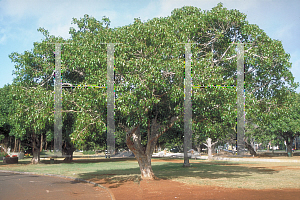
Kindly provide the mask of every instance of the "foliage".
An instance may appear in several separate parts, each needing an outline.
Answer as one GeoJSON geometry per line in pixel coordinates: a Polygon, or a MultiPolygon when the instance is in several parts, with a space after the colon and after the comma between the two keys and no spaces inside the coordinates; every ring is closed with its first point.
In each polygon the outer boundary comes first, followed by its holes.
{"type": "Polygon", "coordinates": [[[273,101],[269,101],[265,103],[257,102],[253,102],[256,103],[256,108],[255,113],[250,113],[256,116],[252,122],[256,124],[257,128],[252,130],[252,134],[256,136],[260,140],[266,140],[271,141],[272,139],[274,144],[281,140],[289,141],[293,141],[295,137],[300,135],[300,128],[299,124],[300,120],[300,96],[298,93],[290,92],[284,96],[280,99],[274,99],[273,101]]]}
{"type": "MultiPolygon", "coordinates": [[[[106,85],[107,75],[107,51],[105,43],[123,43],[115,46],[115,114],[117,146],[124,148],[126,133],[133,127],[139,127],[137,136],[127,135],[130,139],[140,150],[155,145],[157,140],[162,143],[171,142],[178,145],[183,138],[184,68],[184,46],[177,43],[199,43],[192,46],[193,85],[236,85],[236,57],[235,42],[250,43],[245,45],[245,84],[247,100],[255,102],[246,107],[248,121],[254,120],[256,111],[261,110],[260,104],[279,101],[290,91],[294,90],[297,86],[290,70],[291,66],[289,54],[285,53],[281,42],[268,37],[262,29],[246,20],[246,15],[236,10],[227,10],[221,3],[208,12],[195,7],[187,6],[173,10],[170,17],[156,18],[143,22],[135,18],[133,24],[113,29],[109,28],[110,20],[104,16],[101,22],[87,15],[80,19],[73,18],[73,23],[79,27],[70,29],[71,39],[50,36],[48,31],[42,28],[38,29],[46,38],[40,42],[36,42],[32,51],[25,51],[23,55],[15,52],[9,56],[15,64],[15,79],[12,88],[13,112],[9,119],[13,127],[11,133],[20,140],[37,138],[44,133],[48,141],[53,140],[53,69],[55,61],[53,50],[55,42],[70,43],[62,45],[62,82],[71,87],[63,89],[63,104],[64,140],[71,142],[79,149],[87,144],[106,144],[106,90],[98,88],[75,88],[74,85],[106,85]]],[[[208,137],[214,140],[231,138],[235,134],[236,112],[236,92],[234,88],[194,88],[192,96],[194,137],[199,141],[205,141],[208,137]]]]}
{"type": "Polygon", "coordinates": [[[0,157],[6,157],[8,154],[4,152],[0,152],[0,157]]]}

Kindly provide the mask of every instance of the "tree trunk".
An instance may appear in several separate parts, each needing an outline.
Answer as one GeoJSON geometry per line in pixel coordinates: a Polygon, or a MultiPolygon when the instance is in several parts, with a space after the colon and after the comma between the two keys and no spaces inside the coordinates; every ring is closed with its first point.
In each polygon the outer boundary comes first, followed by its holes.
{"type": "Polygon", "coordinates": [[[14,147],[13,152],[16,152],[17,150],[17,139],[15,137],[14,147]]]}
{"type": "Polygon", "coordinates": [[[45,150],[47,150],[47,140],[45,143],[45,150]]]}
{"type": "Polygon", "coordinates": [[[36,164],[40,163],[40,156],[39,141],[35,133],[33,133],[32,136],[32,151],[33,157],[31,161],[32,164],[36,164]]]}
{"type": "Polygon", "coordinates": [[[292,157],[292,147],[293,139],[291,138],[287,138],[286,143],[287,147],[287,151],[288,157],[292,157]]]}
{"type": "Polygon", "coordinates": [[[154,151],[155,146],[157,143],[158,138],[170,128],[174,125],[175,121],[179,119],[179,117],[172,117],[169,125],[163,127],[163,131],[159,131],[161,127],[159,123],[157,121],[157,116],[157,112],[156,115],[155,119],[152,119],[152,123],[150,127],[150,119],[148,119],[147,138],[147,145],[145,146],[142,145],[141,140],[140,126],[135,127],[130,130],[125,126],[126,136],[126,143],[128,147],[134,154],[139,164],[141,173],[141,178],[144,179],[148,179],[152,180],[156,178],[153,172],[151,165],[151,158],[154,151]]]}
{"type": "Polygon", "coordinates": [[[198,143],[197,147],[196,147],[198,152],[200,153],[201,151],[201,145],[199,144],[198,143]]]}
{"type": "Polygon", "coordinates": [[[156,178],[153,172],[151,165],[151,155],[149,155],[141,154],[137,153],[136,157],[139,164],[140,169],[141,173],[141,178],[143,179],[147,179],[152,180],[156,178]]]}
{"type": "Polygon", "coordinates": [[[11,151],[12,148],[12,141],[11,141],[13,136],[11,136],[9,140],[10,141],[8,147],[9,145],[11,151]]]}
{"type": "Polygon", "coordinates": [[[245,139],[245,144],[246,148],[250,151],[250,153],[253,157],[253,155],[256,156],[256,152],[252,146],[253,145],[250,145],[245,139]]]}
{"type": "Polygon", "coordinates": [[[42,152],[43,148],[43,134],[41,134],[40,147],[40,152],[42,152]]]}
{"type": "Polygon", "coordinates": [[[212,139],[210,138],[209,138],[205,141],[207,142],[208,156],[208,160],[212,160],[212,142],[211,144],[212,139]]]}
{"type": "Polygon", "coordinates": [[[212,156],[212,149],[215,144],[219,142],[217,141],[213,143],[212,144],[212,140],[213,139],[209,138],[206,140],[207,144],[203,144],[207,147],[208,151],[208,160],[212,160],[213,159],[212,156]]]}
{"type": "Polygon", "coordinates": [[[73,153],[76,149],[74,148],[72,144],[70,144],[67,142],[65,142],[62,149],[62,155],[66,155],[70,157],[66,157],[64,160],[64,162],[71,162],[73,159],[73,153]]]}
{"type": "Polygon", "coordinates": [[[33,157],[31,161],[32,164],[36,164],[40,163],[40,152],[38,148],[34,148],[32,149],[33,157]]]}
{"type": "Polygon", "coordinates": [[[21,147],[21,140],[19,140],[19,152],[21,152],[21,149],[20,151],[21,147]]]}
{"type": "MultiPolygon", "coordinates": [[[[158,139],[154,139],[151,143],[150,140],[147,144],[147,147],[143,147],[141,144],[141,138],[139,126],[135,127],[137,128],[134,128],[126,134],[126,143],[128,147],[134,154],[139,164],[140,169],[141,173],[141,178],[151,180],[155,179],[155,176],[152,169],[151,164],[151,159],[157,140],[158,139]],[[131,136],[132,138],[134,140],[131,140],[131,136]]],[[[128,132],[128,129],[125,131],[128,132]]]]}

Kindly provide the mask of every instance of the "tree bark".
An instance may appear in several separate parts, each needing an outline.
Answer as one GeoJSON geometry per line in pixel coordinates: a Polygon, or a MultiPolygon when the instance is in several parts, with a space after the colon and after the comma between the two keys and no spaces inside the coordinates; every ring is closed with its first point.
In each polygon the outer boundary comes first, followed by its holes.
{"type": "Polygon", "coordinates": [[[40,163],[40,152],[38,148],[34,148],[32,149],[33,157],[31,161],[32,164],[36,164],[40,163]]]}
{"type": "Polygon", "coordinates": [[[254,156],[252,155],[256,156],[256,152],[252,146],[253,145],[250,145],[247,141],[247,137],[245,140],[245,145],[248,150],[249,150],[251,155],[254,156]]]}
{"type": "Polygon", "coordinates": [[[201,153],[202,150],[201,145],[202,144],[198,144],[197,147],[196,147],[198,152],[201,153]]]}
{"type": "Polygon", "coordinates": [[[70,157],[66,157],[64,160],[64,162],[71,162],[73,159],[73,153],[76,149],[74,148],[72,144],[70,144],[67,142],[65,142],[62,149],[62,155],[66,155],[70,157]]]}
{"type": "Polygon", "coordinates": [[[294,156],[292,154],[292,148],[293,138],[287,138],[286,142],[287,148],[287,153],[289,157],[290,157],[294,156]]]}
{"type": "Polygon", "coordinates": [[[157,114],[155,118],[156,119],[152,119],[152,123],[150,127],[150,120],[148,120],[147,137],[147,145],[145,146],[144,147],[141,143],[141,136],[140,129],[139,125],[138,125],[130,130],[125,126],[126,136],[126,143],[128,147],[134,154],[139,164],[140,169],[141,173],[141,178],[151,180],[156,179],[151,166],[151,160],[154,149],[158,139],[161,135],[174,125],[175,121],[180,118],[178,117],[174,117],[171,119],[171,123],[167,126],[163,127],[163,131],[159,132],[160,127],[161,127],[159,123],[157,121],[157,114]]]}
{"type": "Polygon", "coordinates": [[[207,142],[208,154],[208,160],[212,160],[212,147],[211,140],[212,142],[211,138],[208,138],[206,142],[207,142]]]}
{"type": "Polygon", "coordinates": [[[47,140],[45,143],[45,150],[47,150],[47,140]]]}
{"type": "MultiPolygon", "coordinates": [[[[141,144],[141,140],[139,126],[137,126],[137,127],[130,131],[126,136],[126,143],[128,147],[134,154],[139,164],[140,169],[141,173],[141,178],[144,179],[152,180],[155,179],[155,176],[152,169],[151,164],[151,159],[155,144],[152,147],[152,154],[151,151],[146,152],[147,147],[143,147],[141,144]],[[131,140],[131,136],[132,138],[134,140],[131,140]]],[[[157,139],[155,142],[156,143],[157,139]]]]}
{"type": "Polygon", "coordinates": [[[41,134],[40,147],[40,152],[42,152],[43,148],[43,134],[41,134]]]}
{"type": "Polygon", "coordinates": [[[141,178],[143,179],[147,179],[152,180],[156,178],[153,172],[151,164],[151,157],[152,155],[141,154],[137,154],[136,157],[139,164],[140,169],[141,173],[141,178]]]}
{"type": "Polygon", "coordinates": [[[213,159],[212,156],[212,150],[213,146],[219,141],[217,141],[213,143],[212,144],[212,140],[213,139],[209,138],[206,140],[207,144],[203,144],[207,147],[208,151],[208,160],[212,160],[213,159]]]}
{"type": "Polygon", "coordinates": [[[38,146],[39,144],[39,142],[38,138],[37,138],[35,133],[33,133],[32,136],[32,151],[33,157],[31,161],[32,164],[36,164],[40,163],[40,150],[38,146]]]}
{"type": "Polygon", "coordinates": [[[17,150],[17,139],[15,137],[14,147],[13,152],[16,152],[17,150]]]}

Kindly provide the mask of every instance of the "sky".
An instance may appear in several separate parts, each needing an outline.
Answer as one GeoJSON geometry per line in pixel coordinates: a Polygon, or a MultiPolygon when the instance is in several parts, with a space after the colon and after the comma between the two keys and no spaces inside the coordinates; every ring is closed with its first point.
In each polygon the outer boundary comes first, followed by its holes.
{"type": "MultiPolygon", "coordinates": [[[[194,6],[206,10],[210,10],[220,2],[228,9],[236,9],[247,15],[247,20],[252,24],[256,24],[267,33],[268,36],[281,41],[286,52],[290,54],[291,58],[292,68],[290,69],[294,76],[296,82],[300,82],[300,42],[299,38],[300,32],[300,0],[197,0],[128,0],[124,1],[120,0],[66,0],[62,1],[58,0],[0,0],[0,88],[7,84],[11,84],[14,76],[11,74],[15,68],[8,55],[14,52],[22,53],[32,50],[34,42],[40,42],[44,37],[37,29],[42,27],[49,31],[51,35],[60,36],[66,39],[70,38],[69,31],[70,27],[77,27],[72,23],[72,18],[81,19],[86,13],[100,21],[104,15],[111,20],[111,28],[132,24],[135,18],[139,18],[143,21],[157,17],[165,17],[170,16],[172,10],[186,6],[194,6]]],[[[300,93],[300,87],[296,91],[300,93]]]]}

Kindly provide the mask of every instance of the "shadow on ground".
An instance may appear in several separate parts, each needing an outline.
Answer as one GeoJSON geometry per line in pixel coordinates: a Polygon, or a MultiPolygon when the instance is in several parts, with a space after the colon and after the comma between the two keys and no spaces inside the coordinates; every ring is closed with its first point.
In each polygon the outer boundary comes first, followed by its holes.
{"type": "MultiPolygon", "coordinates": [[[[154,172],[158,179],[171,179],[192,177],[202,179],[207,179],[242,178],[256,174],[274,174],[279,172],[272,169],[261,167],[252,167],[242,166],[237,163],[232,164],[232,163],[216,161],[212,162],[206,162],[192,163],[190,167],[183,167],[183,163],[177,163],[169,162],[173,159],[166,159],[159,162],[152,162],[152,168],[154,172]]],[[[141,181],[140,174],[140,170],[137,166],[137,168],[112,170],[109,169],[105,170],[100,170],[90,173],[82,173],[78,174],[80,178],[88,180],[95,181],[100,184],[109,184],[111,188],[115,188],[121,186],[124,182],[132,181],[138,183],[141,181]]]]}
{"type": "MultiPolygon", "coordinates": [[[[78,159],[74,160],[71,162],[66,162],[62,160],[55,160],[55,164],[68,163],[72,164],[73,163],[91,163],[108,162],[117,162],[130,161],[137,160],[134,158],[119,158],[103,159],[99,158],[101,159],[78,159]]],[[[20,160],[19,159],[18,164],[15,164],[15,165],[22,164],[27,165],[27,164],[31,164],[31,161],[29,160],[20,160]]],[[[41,160],[40,162],[44,164],[53,164],[51,163],[50,163],[50,159],[46,159],[48,160],[41,160]]],[[[8,165],[0,161],[0,166],[3,165],[8,165]]],[[[14,165],[14,164],[9,164],[10,165],[14,165]]]]}

